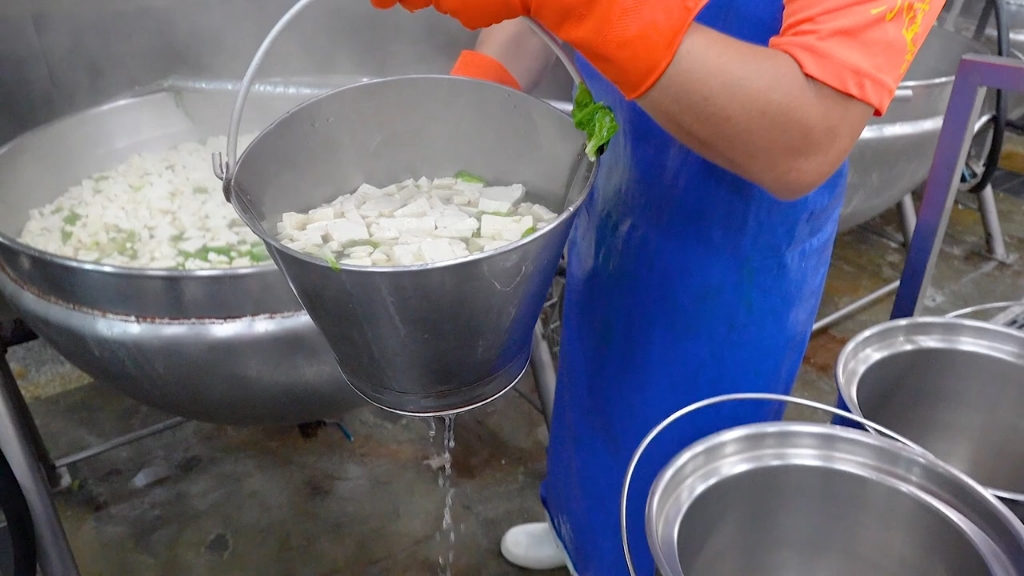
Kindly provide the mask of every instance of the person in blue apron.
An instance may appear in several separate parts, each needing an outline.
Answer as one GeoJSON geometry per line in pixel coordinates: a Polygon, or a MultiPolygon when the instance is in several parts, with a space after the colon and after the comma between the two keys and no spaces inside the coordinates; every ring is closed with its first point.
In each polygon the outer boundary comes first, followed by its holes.
{"type": "MultiPolygon", "coordinates": [[[[619,527],[619,498],[626,467],[639,442],[656,425],[679,408],[708,397],[733,392],[790,392],[800,365],[823,290],[847,178],[846,158],[872,115],[882,115],[943,5],[937,0],[371,0],[380,9],[400,4],[410,10],[432,7],[474,29],[484,28],[475,49],[462,54],[452,73],[530,90],[539,82],[553,56],[520,17],[530,16],[577,51],[584,79],[597,101],[612,107],[620,127],[602,158],[595,187],[579,213],[569,241],[561,354],[542,497],[550,521],[514,527],[503,537],[502,552],[509,561],[525,568],[548,569],[567,565],[576,575],[625,575],[619,527]]],[[[634,477],[628,519],[638,574],[654,574],[643,529],[646,489],[673,455],[699,438],[736,425],[782,417],[783,406],[737,402],[697,413],[669,429],[650,446],[634,477]]]]}

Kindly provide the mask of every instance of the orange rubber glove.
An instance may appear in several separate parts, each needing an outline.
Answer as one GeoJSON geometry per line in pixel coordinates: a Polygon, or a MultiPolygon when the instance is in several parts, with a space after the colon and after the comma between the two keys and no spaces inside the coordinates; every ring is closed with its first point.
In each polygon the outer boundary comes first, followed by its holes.
{"type": "Polygon", "coordinates": [[[520,84],[504,65],[494,58],[476,51],[464,50],[451,70],[450,75],[487,81],[503,85],[518,91],[522,89],[520,84]]]}
{"type": "Polygon", "coordinates": [[[399,4],[412,12],[432,5],[438,12],[452,16],[469,29],[478,29],[521,16],[530,17],[577,50],[629,98],[634,100],[648,91],[657,81],[671,62],[688,28],[708,0],[370,0],[375,7],[385,9],[399,4]]]}

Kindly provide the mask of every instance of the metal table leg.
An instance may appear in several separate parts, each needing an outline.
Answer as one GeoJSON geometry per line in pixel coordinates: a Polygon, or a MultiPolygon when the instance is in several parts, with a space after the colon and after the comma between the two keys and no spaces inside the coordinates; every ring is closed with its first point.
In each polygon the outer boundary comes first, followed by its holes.
{"type": "Polygon", "coordinates": [[[50,486],[40,464],[37,450],[34,446],[31,430],[34,424],[24,410],[19,409],[19,398],[25,402],[19,393],[10,393],[17,385],[9,365],[6,360],[6,347],[0,342],[0,380],[3,384],[0,388],[0,449],[6,457],[22,488],[34,522],[40,568],[44,576],[79,576],[79,571],[50,492],[50,486]]]}
{"type": "Polygon", "coordinates": [[[1024,63],[1014,59],[989,56],[968,55],[961,60],[952,89],[932,164],[925,186],[924,197],[891,315],[893,319],[913,316],[918,313],[927,291],[959,186],[961,171],[967,156],[986,90],[990,88],[1013,92],[1024,92],[1024,63]]]}
{"type": "Polygon", "coordinates": [[[551,351],[544,337],[541,325],[539,321],[535,326],[532,347],[531,367],[541,404],[544,417],[550,430],[551,418],[554,401],[556,381],[556,371],[551,351]]]}

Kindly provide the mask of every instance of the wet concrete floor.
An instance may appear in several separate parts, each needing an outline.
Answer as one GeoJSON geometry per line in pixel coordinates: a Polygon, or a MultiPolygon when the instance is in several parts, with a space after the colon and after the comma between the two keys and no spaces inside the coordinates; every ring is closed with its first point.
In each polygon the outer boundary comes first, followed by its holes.
{"type": "MultiPolygon", "coordinates": [[[[84,576],[265,575],[437,574],[438,556],[448,550],[440,541],[443,500],[436,471],[423,462],[433,454],[424,422],[390,416],[370,407],[348,414],[343,421],[353,440],[336,428],[322,428],[315,438],[302,438],[295,428],[235,428],[192,423],[72,466],[73,486],[56,497],[84,576]],[[137,488],[132,480],[144,469],[164,478],[153,484],[137,488]]],[[[492,404],[457,419],[454,469],[455,575],[525,575],[502,560],[498,550],[500,536],[509,525],[543,518],[536,491],[545,469],[546,430],[541,416],[520,395],[508,394],[492,404]]],[[[9,356],[52,453],[58,458],[168,418],[89,381],[39,341],[13,348],[9,356]]],[[[928,312],[939,313],[981,303],[1019,298],[1024,294],[1024,260],[1000,264],[984,256],[983,233],[976,210],[959,206],[954,212],[928,301],[928,312]]],[[[904,258],[894,212],[839,238],[822,309],[824,315],[898,278],[904,258]]],[[[800,396],[831,403],[835,397],[832,375],[835,358],[844,343],[860,330],[888,318],[892,298],[812,339],[795,391],[800,396]]],[[[1010,193],[998,195],[1007,246],[1012,253],[1024,254],[1024,193],[1024,178],[1004,174],[999,184],[1010,193]]],[[[822,420],[823,416],[798,408],[789,417],[822,420]]],[[[523,382],[521,392],[533,395],[532,382],[523,382]]]]}

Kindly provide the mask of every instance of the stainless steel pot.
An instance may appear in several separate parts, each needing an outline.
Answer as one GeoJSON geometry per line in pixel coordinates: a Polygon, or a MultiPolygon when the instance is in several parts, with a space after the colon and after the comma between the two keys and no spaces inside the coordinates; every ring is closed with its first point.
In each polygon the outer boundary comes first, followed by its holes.
{"type": "MultiPolygon", "coordinates": [[[[849,428],[800,422],[767,422],[736,427],[705,438],[685,448],[664,467],[651,488],[647,504],[647,538],[661,576],[717,576],[725,574],[771,576],[806,574],[851,576],[1024,575],[1024,525],[992,495],[967,476],[917,447],[849,428]]],[[[629,466],[630,475],[646,444],[664,427],[695,410],[730,401],[779,400],[840,412],[812,402],[768,394],[735,394],[705,400],[677,412],[645,438],[629,466]]],[[[628,473],[622,503],[623,533],[628,485],[628,473]]]]}
{"type": "MultiPolygon", "coordinates": [[[[585,137],[560,110],[532,96],[491,83],[446,76],[409,76],[352,85],[320,96],[292,110],[260,134],[235,163],[236,125],[229,128],[227,162],[223,170],[224,190],[242,219],[264,242],[298,298],[331,347],[348,382],[368,401],[395,412],[418,415],[448,414],[471,409],[495,398],[520,380],[529,362],[534,329],[578,208],[591,187],[596,165],[584,156],[585,137]],[[367,182],[382,185],[411,178],[454,174],[463,168],[497,183],[524,183],[528,200],[560,213],[547,227],[502,248],[451,261],[412,267],[375,267],[339,265],[287,248],[277,239],[276,226],[283,212],[312,210],[367,182]]],[[[232,121],[242,112],[250,82],[277,34],[313,0],[301,0],[283,17],[258,50],[241,87],[232,121]]],[[[577,79],[574,65],[552,36],[537,28],[577,79]]]]}
{"type": "Polygon", "coordinates": [[[894,205],[924,182],[931,164],[957,67],[963,55],[971,53],[990,53],[986,46],[943,28],[936,27],[929,34],[902,83],[893,102],[884,116],[872,119],[861,135],[850,157],[850,175],[840,220],[840,230],[846,230],[875,217],[894,205]]]}
{"type": "MultiPolygon", "coordinates": [[[[129,269],[79,262],[41,252],[16,241],[31,209],[46,204],[87,175],[106,169],[136,152],[159,150],[178,143],[223,133],[223,122],[230,112],[236,85],[202,84],[164,87],[59,120],[24,135],[0,149],[0,292],[30,325],[72,363],[99,381],[137,400],[170,413],[206,421],[235,424],[294,424],[335,416],[363,403],[345,382],[324,339],[306,315],[280,273],[273,266],[195,272],[129,269]]],[[[252,100],[243,129],[255,131],[311,95],[324,91],[321,86],[260,86],[252,100]]],[[[356,79],[338,79],[334,85],[356,79]]]]}
{"type": "Polygon", "coordinates": [[[915,317],[887,322],[868,329],[851,340],[840,353],[836,367],[836,379],[840,395],[853,412],[904,435],[944,461],[989,487],[993,493],[1018,507],[1024,500],[1024,428],[1020,415],[1024,405],[1024,333],[988,323],[956,318],[915,317]]]}

